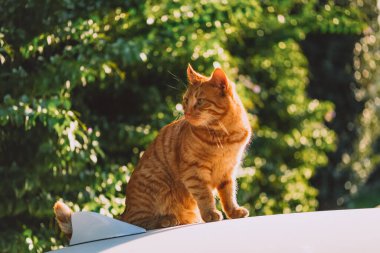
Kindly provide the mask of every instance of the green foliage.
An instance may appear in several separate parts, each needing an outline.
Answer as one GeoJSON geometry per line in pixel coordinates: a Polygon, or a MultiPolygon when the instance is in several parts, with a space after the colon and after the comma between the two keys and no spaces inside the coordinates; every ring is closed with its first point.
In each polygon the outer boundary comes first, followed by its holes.
{"type": "Polygon", "coordinates": [[[348,175],[344,183],[345,191],[339,198],[341,205],[349,207],[371,207],[378,206],[380,202],[378,197],[380,193],[380,186],[379,182],[380,174],[380,157],[379,153],[380,149],[380,131],[379,127],[380,121],[380,100],[379,73],[380,56],[379,52],[380,46],[380,42],[379,23],[377,18],[380,14],[378,9],[373,8],[373,1],[364,1],[361,5],[369,17],[368,27],[365,31],[363,36],[356,43],[354,49],[354,74],[355,80],[359,83],[358,87],[355,91],[355,98],[363,104],[363,109],[356,118],[356,124],[358,128],[358,136],[353,145],[352,151],[344,154],[340,162],[339,168],[344,171],[349,171],[348,175]]]}
{"type": "Polygon", "coordinates": [[[319,189],[319,195],[320,209],[333,209],[360,206],[353,203],[367,203],[361,207],[373,207],[380,203],[378,199],[374,198],[370,201],[365,196],[371,191],[368,189],[376,189],[376,183],[379,179],[379,127],[379,102],[377,101],[379,96],[378,73],[377,67],[379,63],[379,29],[378,20],[379,10],[374,7],[374,1],[342,1],[341,3],[360,10],[367,21],[367,26],[360,37],[354,34],[346,34],[338,36],[334,34],[311,34],[301,43],[304,51],[309,61],[311,81],[308,90],[311,97],[333,102],[335,106],[335,119],[327,124],[330,128],[336,132],[337,142],[337,150],[328,154],[329,163],[318,170],[313,182],[319,189]]]}
{"type": "Polygon", "coordinates": [[[248,110],[255,135],[239,175],[239,202],[246,205],[253,215],[315,210],[317,190],[308,184],[317,167],[327,164],[326,152],[335,149],[335,134],[324,125],[325,121],[330,121],[335,107],[330,103],[308,98],[306,92],[308,81],[308,65],[299,44],[311,33],[360,34],[364,27],[360,11],[352,7],[335,5],[332,1],[322,5],[315,1],[225,1],[137,1],[73,0],[59,1],[38,0],[18,1],[5,0],[0,3],[1,16],[0,21],[0,86],[0,174],[2,178],[0,220],[1,237],[0,246],[4,252],[36,251],[40,252],[57,247],[63,243],[53,222],[52,205],[59,197],[67,200],[75,210],[90,210],[116,217],[123,209],[124,189],[128,178],[142,151],[154,138],[160,128],[182,114],[179,105],[184,88],[185,72],[188,61],[199,71],[210,74],[214,66],[221,65],[237,83],[239,91],[248,110]]]}
{"type": "Polygon", "coordinates": [[[315,167],[327,164],[325,152],[334,149],[334,133],[326,129],[323,124],[324,119],[332,112],[333,107],[330,103],[311,100],[306,97],[305,88],[307,81],[307,65],[298,45],[292,39],[285,42],[280,42],[267,51],[253,57],[248,63],[249,69],[253,69],[253,76],[262,78],[267,81],[260,86],[263,90],[259,95],[259,105],[254,116],[258,118],[258,123],[251,153],[247,157],[245,164],[252,167],[244,169],[248,175],[243,177],[242,184],[242,202],[253,203],[252,208],[253,213],[261,214],[284,213],[295,211],[307,211],[314,210],[317,206],[316,197],[317,191],[309,185],[308,180],[314,175],[315,167]],[[272,120],[275,114],[276,120],[272,120]],[[276,103],[271,102],[275,99],[276,103]]]}

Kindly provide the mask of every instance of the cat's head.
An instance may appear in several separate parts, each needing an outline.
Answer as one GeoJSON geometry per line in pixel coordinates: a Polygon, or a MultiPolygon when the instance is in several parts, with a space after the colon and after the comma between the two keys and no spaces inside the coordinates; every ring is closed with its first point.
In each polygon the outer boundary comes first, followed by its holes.
{"type": "Polygon", "coordinates": [[[188,83],[189,82],[188,88],[183,97],[183,106],[185,114],[185,118],[191,125],[198,126],[209,126],[216,123],[221,120],[228,112],[232,108],[232,104],[234,104],[234,84],[228,80],[227,76],[221,68],[216,68],[210,77],[206,77],[196,72],[189,63],[187,70],[188,83]]]}

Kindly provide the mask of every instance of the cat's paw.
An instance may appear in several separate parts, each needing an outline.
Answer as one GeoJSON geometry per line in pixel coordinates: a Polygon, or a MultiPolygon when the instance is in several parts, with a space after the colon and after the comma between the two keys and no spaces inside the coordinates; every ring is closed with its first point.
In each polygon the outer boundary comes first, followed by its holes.
{"type": "Polygon", "coordinates": [[[179,223],[175,216],[173,215],[165,215],[167,216],[163,216],[159,218],[159,226],[163,228],[165,228],[179,225],[179,223]]]}
{"type": "Polygon", "coordinates": [[[242,207],[238,207],[232,210],[228,213],[229,218],[235,219],[236,218],[244,218],[249,216],[249,212],[246,208],[242,207]]]}
{"type": "Polygon", "coordinates": [[[206,222],[208,222],[219,221],[223,219],[223,216],[221,212],[217,210],[210,210],[202,214],[202,219],[206,222]]]}

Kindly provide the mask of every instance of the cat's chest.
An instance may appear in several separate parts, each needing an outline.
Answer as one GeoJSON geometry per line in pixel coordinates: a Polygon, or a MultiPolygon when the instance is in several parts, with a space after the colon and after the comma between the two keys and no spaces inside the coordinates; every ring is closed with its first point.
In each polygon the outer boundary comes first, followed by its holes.
{"type": "Polygon", "coordinates": [[[180,152],[185,158],[204,163],[204,165],[213,169],[213,171],[222,171],[233,168],[240,162],[249,136],[249,132],[244,130],[232,132],[227,136],[215,135],[207,132],[202,134],[194,133],[189,135],[185,142],[183,142],[180,152]]]}
{"type": "Polygon", "coordinates": [[[240,159],[243,151],[244,151],[247,142],[245,137],[246,137],[244,133],[240,134],[241,133],[230,136],[217,138],[217,141],[212,145],[204,145],[203,150],[213,157],[220,163],[224,164],[232,160],[236,160],[232,158],[240,159]]]}
{"type": "Polygon", "coordinates": [[[236,145],[226,145],[222,147],[218,147],[214,152],[214,156],[213,163],[214,167],[219,168],[229,167],[234,166],[240,161],[244,149],[245,148],[240,145],[238,145],[234,144],[236,145]]]}
{"type": "Polygon", "coordinates": [[[204,156],[208,157],[208,162],[213,171],[222,171],[230,169],[234,167],[238,164],[242,157],[244,150],[245,145],[233,144],[219,144],[221,145],[208,146],[198,149],[198,151],[202,152],[204,156]]]}

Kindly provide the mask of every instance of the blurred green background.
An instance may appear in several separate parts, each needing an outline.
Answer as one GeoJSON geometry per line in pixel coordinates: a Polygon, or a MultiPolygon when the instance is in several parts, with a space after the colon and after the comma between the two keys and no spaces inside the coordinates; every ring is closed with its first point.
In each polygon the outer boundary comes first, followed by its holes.
{"type": "Polygon", "coordinates": [[[375,0],[336,1],[320,0],[235,0],[189,1],[61,0],[0,0],[0,252],[41,252],[60,247],[66,243],[54,222],[52,208],[54,202],[62,197],[75,210],[89,210],[116,217],[123,210],[125,185],[141,153],[155,137],[161,127],[181,116],[181,98],[186,86],[186,68],[189,61],[197,71],[209,75],[216,66],[221,66],[237,84],[238,90],[249,113],[254,135],[239,173],[239,202],[251,210],[250,216],[332,209],[374,207],[380,204],[380,97],[379,70],[380,59],[378,9],[375,0]]]}

